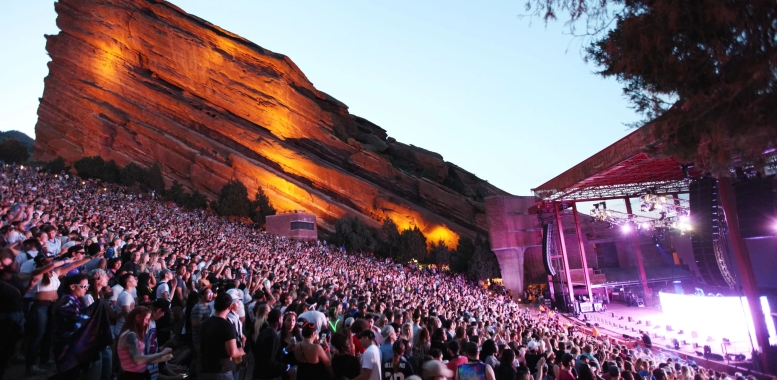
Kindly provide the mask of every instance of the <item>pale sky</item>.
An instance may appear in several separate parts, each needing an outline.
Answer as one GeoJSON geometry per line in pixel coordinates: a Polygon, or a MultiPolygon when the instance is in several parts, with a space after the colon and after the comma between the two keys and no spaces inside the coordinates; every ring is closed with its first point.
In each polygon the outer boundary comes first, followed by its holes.
{"type": "MultiPolygon", "coordinates": [[[[318,88],[348,105],[351,113],[367,119],[387,130],[397,140],[440,153],[446,159],[515,195],[529,195],[531,190],[631,132],[624,124],[638,119],[622,96],[619,83],[592,74],[597,68],[582,61],[579,41],[566,34],[562,21],[546,25],[540,20],[523,18],[525,0],[453,1],[368,1],[172,0],[180,8],[250,40],[267,49],[289,56],[318,88]]],[[[48,63],[43,34],[58,34],[52,0],[5,1],[0,2],[0,45],[0,130],[19,130],[34,137],[37,107],[48,63]]]]}

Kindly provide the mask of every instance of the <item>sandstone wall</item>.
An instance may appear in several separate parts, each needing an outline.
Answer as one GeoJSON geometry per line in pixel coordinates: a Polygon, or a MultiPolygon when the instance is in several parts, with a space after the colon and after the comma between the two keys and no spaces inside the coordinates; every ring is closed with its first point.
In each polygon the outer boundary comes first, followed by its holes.
{"type": "Polygon", "coordinates": [[[348,112],[347,106],[317,89],[288,57],[270,51],[181,10],[169,3],[153,0],[61,0],[55,3],[60,34],[47,37],[46,48],[52,59],[38,111],[34,152],[37,159],[47,160],[60,156],[70,163],[83,156],[99,155],[107,160],[113,159],[121,166],[134,162],[146,166],[159,162],[168,181],[177,180],[190,189],[198,189],[212,198],[229,179],[241,179],[252,194],[261,185],[278,210],[304,209],[316,214],[319,226],[330,231],[337,217],[356,215],[375,227],[385,217],[391,217],[402,229],[416,224],[432,240],[443,239],[453,244],[460,235],[486,234],[483,197],[506,194],[432,152],[395,141],[381,128],[348,112]]]}

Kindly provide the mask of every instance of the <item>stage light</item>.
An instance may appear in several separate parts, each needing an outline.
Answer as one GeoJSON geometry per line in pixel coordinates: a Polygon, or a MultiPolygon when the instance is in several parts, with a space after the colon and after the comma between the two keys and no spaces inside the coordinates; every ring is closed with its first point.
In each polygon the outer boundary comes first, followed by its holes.
{"type": "Polygon", "coordinates": [[[645,222],[643,223],[642,223],[641,227],[646,230],[650,228],[650,224],[646,222],[645,222]]]}
{"type": "Polygon", "coordinates": [[[631,230],[631,226],[628,224],[624,224],[621,228],[622,232],[627,233],[629,233],[631,230]]]}

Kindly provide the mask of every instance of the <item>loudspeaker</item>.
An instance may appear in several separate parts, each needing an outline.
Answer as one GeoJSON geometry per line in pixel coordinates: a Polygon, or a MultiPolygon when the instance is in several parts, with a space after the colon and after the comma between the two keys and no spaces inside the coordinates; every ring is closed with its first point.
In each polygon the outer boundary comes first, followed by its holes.
{"type": "Polygon", "coordinates": [[[709,286],[728,287],[728,283],[724,279],[715,254],[714,245],[719,237],[719,226],[720,212],[718,198],[717,180],[710,178],[703,178],[693,182],[689,186],[689,194],[691,230],[691,240],[696,263],[703,281],[709,286]]]}
{"type": "Polygon", "coordinates": [[[559,310],[559,312],[566,313],[570,313],[574,311],[574,308],[570,308],[571,301],[567,294],[560,293],[556,293],[555,297],[555,301],[553,306],[559,310]]]}
{"type": "Polygon", "coordinates": [[[756,178],[752,179],[747,179],[734,184],[740,232],[743,239],[754,238],[771,236],[777,233],[774,227],[775,215],[775,198],[772,180],[763,178],[756,178]]]}
{"type": "Polygon", "coordinates": [[[556,276],[556,272],[552,265],[551,258],[552,254],[551,250],[552,246],[553,224],[549,223],[543,226],[543,234],[542,247],[543,263],[547,274],[552,276],[556,276]]]}

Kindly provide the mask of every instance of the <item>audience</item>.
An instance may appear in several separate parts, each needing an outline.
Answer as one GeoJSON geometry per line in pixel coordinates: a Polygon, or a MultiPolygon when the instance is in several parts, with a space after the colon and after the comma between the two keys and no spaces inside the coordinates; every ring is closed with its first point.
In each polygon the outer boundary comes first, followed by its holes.
{"type": "Polygon", "coordinates": [[[706,380],[723,378],[696,366],[620,343],[610,338],[570,331],[559,315],[518,306],[503,287],[483,288],[461,276],[405,265],[368,254],[347,254],[321,241],[303,242],[266,234],[250,226],[200,210],[187,210],[149,195],[67,174],[48,175],[29,167],[5,166],[0,167],[0,366],[0,379],[15,353],[21,354],[29,377],[56,370],[57,378],[124,379],[239,379],[250,367],[254,379],[349,379],[368,380],[417,378],[429,379],[614,380],[706,380]]]}

